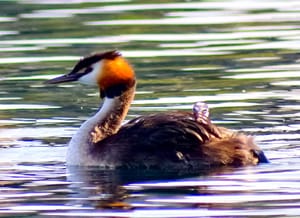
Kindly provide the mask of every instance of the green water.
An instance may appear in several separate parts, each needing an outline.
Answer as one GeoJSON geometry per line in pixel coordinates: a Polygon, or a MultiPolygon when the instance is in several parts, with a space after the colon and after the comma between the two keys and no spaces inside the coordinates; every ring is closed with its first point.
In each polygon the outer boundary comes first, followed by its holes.
{"type": "Polygon", "coordinates": [[[300,27],[299,22],[300,4],[297,0],[281,1],[274,0],[266,1],[250,0],[230,1],[154,1],[106,0],[72,1],[20,0],[18,1],[0,1],[0,217],[203,217],[298,217],[300,213],[300,171],[299,124],[300,78],[300,27]],[[134,175],[100,171],[96,169],[67,169],[65,165],[65,153],[67,143],[81,123],[97,110],[100,100],[96,89],[75,83],[55,86],[45,86],[43,81],[68,72],[81,57],[97,51],[101,52],[117,48],[134,66],[138,80],[137,94],[127,119],[144,114],[167,110],[191,110],[193,102],[201,100],[208,103],[214,123],[255,135],[258,143],[270,160],[272,164],[235,169],[220,169],[204,174],[200,173],[187,178],[181,175],[134,175]]]}

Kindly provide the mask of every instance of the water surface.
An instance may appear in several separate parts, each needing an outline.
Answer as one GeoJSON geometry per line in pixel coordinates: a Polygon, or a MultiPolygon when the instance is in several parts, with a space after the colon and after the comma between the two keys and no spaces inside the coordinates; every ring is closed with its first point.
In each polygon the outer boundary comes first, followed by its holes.
{"type": "Polygon", "coordinates": [[[73,1],[20,0],[1,2],[0,13],[0,185],[0,217],[244,217],[298,217],[300,213],[300,133],[300,88],[300,51],[300,2],[295,0],[283,1],[234,0],[214,1],[156,1],[104,0],[73,1]],[[95,51],[103,51],[119,49],[135,67],[138,80],[137,94],[127,119],[140,115],[167,110],[190,110],[195,101],[206,101],[211,109],[211,117],[216,124],[255,135],[258,143],[272,163],[253,167],[215,169],[187,176],[182,172],[170,174],[149,174],[103,171],[96,168],[66,168],[65,163],[65,153],[67,143],[81,123],[96,111],[100,101],[96,89],[75,83],[52,86],[43,85],[44,81],[69,71],[79,58],[95,51]]]}

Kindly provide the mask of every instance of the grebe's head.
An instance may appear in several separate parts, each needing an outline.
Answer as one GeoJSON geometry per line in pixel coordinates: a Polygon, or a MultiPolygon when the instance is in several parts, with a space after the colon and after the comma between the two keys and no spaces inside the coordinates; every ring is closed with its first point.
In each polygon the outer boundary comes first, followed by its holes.
{"type": "Polygon", "coordinates": [[[74,67],[71,72],[62,76],[57,77],[53,79],[46,81],[47,84],[54,84],[74,81],[78,81],[85,84],[91,85],[95,85],[99,86],[101,93],[101,97],[106,97],[104,96],[113,97],[119,95],[126,89],[133,86],[135,83],[135,76],[133,68],[130,65],[121,55],[118,51],[110,51],[109,52],[93,54],[80,60],[74,67]]]}
{"type": "Polygon", "coordinates": [[[193,106],[193,112],[195,119],[196,120],[200,121],[201,120],[202,122],[208,120],[209,118],[209,110],[208,105],[204,102],[196,102],[193,106]]]}

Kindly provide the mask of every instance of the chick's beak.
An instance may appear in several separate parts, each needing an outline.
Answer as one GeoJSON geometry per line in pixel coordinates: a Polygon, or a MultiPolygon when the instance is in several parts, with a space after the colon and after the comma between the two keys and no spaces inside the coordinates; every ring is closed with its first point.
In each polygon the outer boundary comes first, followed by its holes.
{"type": "Polygon", "coordinates": [[[77,81],[80,77],[82,75],[74,73],[68,73],[70,74],[61,75],[63,76],[56,77],[52,79],[45,81],[45,84],[55,84],[68,82],[77,81]]]}

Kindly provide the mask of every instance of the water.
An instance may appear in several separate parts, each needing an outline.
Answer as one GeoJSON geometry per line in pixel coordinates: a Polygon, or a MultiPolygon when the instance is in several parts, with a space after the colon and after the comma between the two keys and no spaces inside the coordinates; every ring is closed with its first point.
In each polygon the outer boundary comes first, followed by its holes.
{"type": "Polygon", "coordinates": [[[153,1],[107,0],[69,1],[19,0],[0,2],[0,143],[0,217],[298,217],[300,213],[300,149],[299,145],[300,95],[300,45],[300,2],[295,0],[283,1],[235,0],[213,1],[153,1]],[[96,168],[66,168],[65,163],[66,144],[81,123],[97,110],[99,100],[97,90],[76,83],[53,86],[44,86],[43,81],[68,72],[79,58],[92,52],[116,49],[121,51],[135,67],[138,79],[138,92],[127,119],[143,114],[166,110],[190,110],[195,101],[204,100],[210,105],[213,122],[226,127],[241,130],[254,135],[272,163],[253,167],[215,169],[187,176],[181,172],[174,174],[142,174],[102,171],[96,168]]]}

